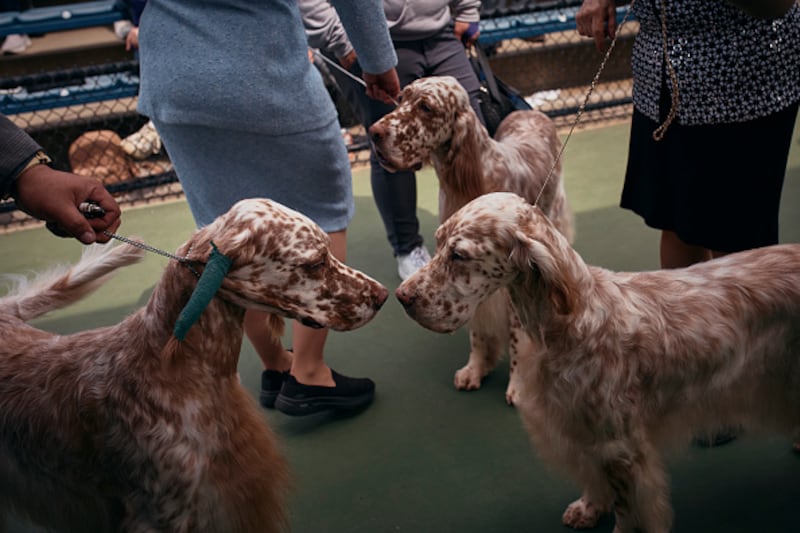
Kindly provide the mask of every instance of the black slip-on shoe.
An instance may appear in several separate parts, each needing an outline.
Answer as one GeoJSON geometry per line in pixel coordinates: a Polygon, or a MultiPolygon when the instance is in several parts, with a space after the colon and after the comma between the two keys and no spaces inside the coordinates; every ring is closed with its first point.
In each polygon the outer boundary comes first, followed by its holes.
{"type": "Polygon", "coordinates": [[[287,376],[289,376],[289,371],[263,370],[261,378],[261,385],[259,399],[261,406],[265,408],[274,408],[276,399],[287,376]]]}
{"type": "Polygon", "coordinates": [[[354,410],[365,407],[374,400],[375,384],[370,378],[353,378],[341,375],[331,369],[332,376],[336,384],[334,387],[307,385],[299,383],[291,374],[287,375],[275,402],[275,408],[282,413],[292,416],[303,416],[327,410],[354,410]]]}

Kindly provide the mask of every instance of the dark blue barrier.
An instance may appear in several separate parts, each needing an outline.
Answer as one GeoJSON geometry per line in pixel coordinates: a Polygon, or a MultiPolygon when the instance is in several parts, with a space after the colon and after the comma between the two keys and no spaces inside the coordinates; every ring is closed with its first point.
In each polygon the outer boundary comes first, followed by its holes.
{"type": "Polygon", "coordinates": [[[34,8],[19,12],[6,12],[0,13],[0,37],[12,34],[37,34],[113,24],[113,22],[127,18],[126,12],[119,8],[115,0],[102,0],[55,6],[34,8]]]}
{"type": "MultiPolygon", "coordinates": [[[[487,45],[514,38],[524,39],[537,37],[545,34],[572,30],[576,28],[575,17],[579,7],[574,6],[570,7],[559,7],[550,9],[483,19],[480,24],[480,30],[479,43],[487,45]]],[[[617,8],[617,23],[621,22],[628,8],[625,6],[617,8]]],[[[634,20],[630,16],[628,20],[634,20]]]]}
{"type": "Polygon", "coordinates": [[[0,79],[0,111],[7,116],[22,113],[136,96],[139,87],[138,64],[135,60],[54,72],[0,79]]]}

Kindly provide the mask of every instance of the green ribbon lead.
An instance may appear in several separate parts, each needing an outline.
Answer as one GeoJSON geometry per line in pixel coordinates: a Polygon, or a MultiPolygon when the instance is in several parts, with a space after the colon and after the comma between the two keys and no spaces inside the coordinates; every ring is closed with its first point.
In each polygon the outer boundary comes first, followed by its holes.
{"type": "Polygon", "coordinates": [[[195,324],[220,287],[232,264],[232,260],[220,252],[212,241],[212,250],[205,268],[189,300],[181,312],[175,324],[173,335],[180,341],[184,340],[191,326],[195,324]]]}

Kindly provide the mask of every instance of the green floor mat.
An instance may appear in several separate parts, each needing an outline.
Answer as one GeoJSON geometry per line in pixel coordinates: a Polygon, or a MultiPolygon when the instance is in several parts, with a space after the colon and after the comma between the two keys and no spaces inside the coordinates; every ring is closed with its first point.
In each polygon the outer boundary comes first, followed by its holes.
{"type": "MultiPolygon", "coordinates": [[[[441,336],[423,329],[407,318],[398,302],[391,296],[375,320],[355,332],[330,334],[327,361],[341,373],[374,378],[378,387],[374,406],[352,418],[325,414],[297,419],[269,411],[265,416],[279,435],[293,469],[295,489],[290,498],[291,528],[296,533],[561,532],[561,515],[566,505],[580,493],[561,473],[550,471],[534,454],[514,409],[504,404],[508,365],[504,361],[477,392],[458,392],[453,387],[453,373],[467,361],[469,346],[466,331],[441,336]]],[[[800,500],[800,461],[785,438],[746,435],[719,449],[692,448],[669,459],[676,532],[750,532],[798,530],[793,504],[800,500]]],[[[652,269],[658,265],[658,235],[634,215],[618,207],[627,151],[627,124],[577,132],[571,139],[563,157],[567,193],[576,216],[576,248],[589,263],[620,270],[652,269]]],[[[42,328],[64,333],[115,323],[145,302],[167,260],[150,254],[143,263],[128,268],[83,302],[36,322],[42,328]]],[[[371,196],[367,170],[354,173],[357,215],[349,232],[348,263],[372,275],[392,290],[398,285],[396,266],[371,196]]],[[[0,272],[25,272],[76,259],[81,251],[78,242],[54,238],[42,228],[0,236],[0,272]]],[[[138,236],[153,245],[173,252],[192,232],[191,216],[184,202],[126,210],[119,233],[138,236]]],[[[800,136],[795,132],[781,210],[782,242],[800,242],[800,136]]],[[[424,236],[430,248],[437,223],[438,186],[434,173],[428,168],[419,173],[419,214],[424,236]]],[[[257,396],[261,367],[253,348],[245,343],[239,365],[243,383],[257,396]]],[[[16,520],[9,525],[10,531],[35,531],[16,520]]],[[[613,526],[609,519],[595,531],[610,532],[613,526]]]]}

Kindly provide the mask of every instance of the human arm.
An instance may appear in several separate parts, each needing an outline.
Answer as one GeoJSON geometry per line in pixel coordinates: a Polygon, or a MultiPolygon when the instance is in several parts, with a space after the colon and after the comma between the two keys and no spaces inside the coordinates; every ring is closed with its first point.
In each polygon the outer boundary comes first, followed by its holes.
{"type": "Polygon", "coordinates": [[[97,179],[54,170],[46,164],[39,164],[41,148],[35,141],[6,117],[0,114],[0,182],[3,194],[10,194],[20,209],[38,219],[48,222],[48,228],[59,236],[73,236],[85,244],[108,241],[109,237],[103,234],[104,230],[114,231],[119,225],[120,210],[118,204],[97,179]],[[85,201],[95,202],[106,211],[104,216],[89,220],[79,211],[78,206],[85,201]]]}
{"type": "Polygon", "coordinates": [[[480,17],[480,0],[457,0],[450,3],[454,21],[454,33],[458,40],[463,42],[466,45],[471,45],[476,43],[480,33],[479,23],[480,17]]]}
{"type": "Polygon", "coordinates": [[[576,15],[576,29],[580,35],[593,38],[597,49],[603,51],[606,38],[613,38],[617,31],[616,12],[617,4],[629,3],[627,2],[616,2],[613,0],[584,0],[576,15]]]}
{"type": "Polygon", "coordinates": [[[387,104],[396,103],[396,99],[400,91],[400,85],[398,76],[395,68],[391,68],[390,70],[380,74],[372,74],[365,72],[362,75],[366,85],[366,94],[371,98],[382,101],[387,104]]]}
{"type": "Polygon", "coordinates": [[[139,31],[138,27],[131,28],[126,36],[126,52],[134,49],[138,49],[139,47],[138,35],[139,31]]]}
{"type": "Polygon", "coordinates": [[[397,57],[389,33],[382,2],[377,0],[338,0],[334,2],[342,24],[358,56],[358,60],[363,72],[367,96],[390,104],[400,92],[399,79],[396,72],[397,57]]]}
{"type": "Polygon", "coordinates": [[[356,56],[355,51],[347,35],[336,11],[327,0],[297,0],[303,20],[310,47],[319,49],[328,52],[338,59],[343,66],[348,69],[355,62],[356,56]]]}
{"type": "MultiPolygon", "coordinates": [[[[592,37],[598,50],[603,50],[606,37],[612,38],[616,32],[617,27],[616,18],[616,6],[627,3],[629,1],[599,0],[584,0],[576,16],[576,29],[580,35],[592,37]]],[[[729,3],[737,7],[749,15],[758,18],[775,18],[785,15],[798,0],[728,0],[729,3]]]]}

